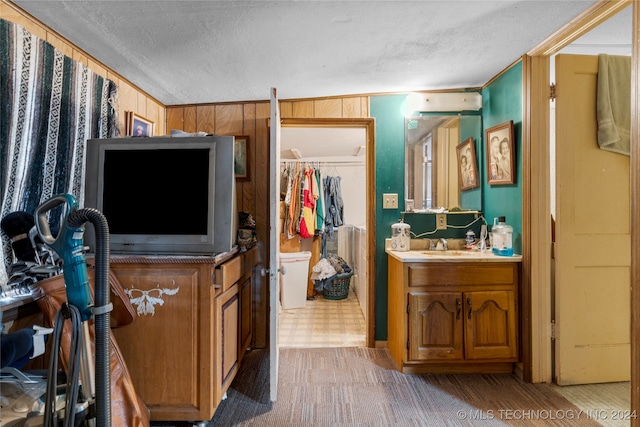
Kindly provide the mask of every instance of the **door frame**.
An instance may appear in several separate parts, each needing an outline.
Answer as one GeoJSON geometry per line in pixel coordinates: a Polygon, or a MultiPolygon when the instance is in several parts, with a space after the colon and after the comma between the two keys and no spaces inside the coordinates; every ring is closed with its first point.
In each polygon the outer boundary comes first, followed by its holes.
{"type": "MultiPolygon", "coordinates": [[[[530,343],[522,356],[524,369],[524,380],[530,382],[551,382],[551,345],[550,338],[551,290],[550,286],[552,249],[550,207],[550,185],[549,181],[550,161],[549,143],[550,131],[549,85],[550,57],[572,42],[626,7],[633,7],[632,55],[631,158],[631,352],[631,411],[640,411],[640,330],[640,289],[633,284],[640,283],[640,270],[635,260],[640,251],[640,221],[632,215],[640,209],[640,159],[637,152],[640,147],[640,92],[640,9],[631,0],[613,1],[602,0],[595,4],[525,55],[523,59],[524,103],[523,119],[523,210],[526,214],[523,219],[523,290],[528,296],[522,310],[526,323],[523,329],[523,342],[530,343]]],[[[640,427],[640,418],[631,420],[631,427],[640,427]]]]}
{"type": "Polygon", "coordinates": [[[375,203],[376,198],[375,175],[375,118],[281,118],[280,127],[310,127],[355,128],[364,128],[366,132],[366,145],[365,149],[366,165],[366,253],[367,288],[366,295],[367,302],[366,311],[366,347],[375,347],[375,256],[370,255],[375,253],[376,244],[375,203]]]}

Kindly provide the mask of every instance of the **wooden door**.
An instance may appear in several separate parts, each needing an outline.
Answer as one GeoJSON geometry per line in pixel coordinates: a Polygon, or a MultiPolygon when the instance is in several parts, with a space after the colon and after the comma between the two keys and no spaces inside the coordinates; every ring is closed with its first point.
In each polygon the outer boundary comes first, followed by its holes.
{"type": "Polygon", "coordinates": [[[556,79],[556,179],[555,310],[556,333],[555,346],[555,381],[561,385],[623,381],[630,379],[630,184],[629,157],[599,149],[597,144],[596,111],[596,92],[598,60],[597,56],[559,55],[555,59],[556,79]]]}
{"type": "Polygon", "coordinates": [[[278,317],[280,296],[279,292],[280,266],[279,254],[280,240],[279,190],[280,138],[280,115],[276,88],[271,88],[270,99],[270,144],[269,149],[270,153],[269,192],[269,215],[270,219],[269,242],[269,324],[270,384],[270,401],[276,401],[277,396],[279,353],[278,340],[278,317]]]}
{"type": "Polygon", "coordinates": [[[465,358],[469,360],[486,359],[506,359],[517,361],[518,350],[517,341],[517,319],[514,291],[497,290],[495,291],[479,291],[467,292],[463,293],[465,326],[465,358]]]}
{"type": "Polygon", "coordinates": [[[461,360],[463,356],[463,339],[462,296],[461,292],[410,292],[408,296],[409,310],[408,336],[409,340],[409,360],[461,360]]]}

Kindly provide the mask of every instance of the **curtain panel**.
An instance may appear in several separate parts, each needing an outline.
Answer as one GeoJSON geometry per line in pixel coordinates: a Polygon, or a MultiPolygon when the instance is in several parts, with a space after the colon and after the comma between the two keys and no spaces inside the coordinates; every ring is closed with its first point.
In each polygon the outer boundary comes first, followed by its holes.
{"type": "MultiPolygon", "coordinates": [[[[17,24],[0,19],[0,156],[0,219],[17,210],[33,214],[38,205],[55,195],[65,193],[72,194],[83,206],[84,184],[84,159],[87,139],[118,137],[120,133],[117,117],[117,86],[111,81],[96,74],[81,63],[65,56],[50,44],[34,36],[17,24]]],[[[8,268],[14,260],[10,242],[6,234],[2,233],[1,245],[3,261],[0,265],[0,285],[8,281],[8,268]]]]}

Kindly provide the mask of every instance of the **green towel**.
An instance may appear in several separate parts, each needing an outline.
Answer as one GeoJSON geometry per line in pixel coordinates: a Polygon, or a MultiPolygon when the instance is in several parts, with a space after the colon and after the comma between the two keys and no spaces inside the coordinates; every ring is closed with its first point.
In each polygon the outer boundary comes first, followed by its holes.
{"type": "Polygon", "coordinates": [[[598,144],[601,149],[623,154],[630,155],[630,131],[631,127],[630,118],[631,90],[631,58],[627,56],[620,56],[600,54],[599,59],[597,90],[597,104],[598,144]]]}

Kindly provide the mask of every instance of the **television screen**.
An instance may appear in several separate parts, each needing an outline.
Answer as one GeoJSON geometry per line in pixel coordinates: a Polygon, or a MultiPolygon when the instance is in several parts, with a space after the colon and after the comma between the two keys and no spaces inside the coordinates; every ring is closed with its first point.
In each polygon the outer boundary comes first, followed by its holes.
{"type": "MultiPolygon", "coordinates": [[[[97,208],[104,214],[109,224],[111,252],[135,254],[199,254],[210,255],[231,250],[235,242],[236,224],[235,191],[235,179],[233,164],[233,137],[205,137],[183,138],[158,137],[154,138],[128,138],[89,140],[87,146],[87,162],[84,206],[97,208]]],[[[94,243],[91,230],[86,230],[85,240],[92,248],[94,243]]]]}
{"type": "Polygon", "coordinates": [[[110,232],[117,234],[165,234],[169,235],[184,234],[188,235],[207,234],[209,149],[159,149],[134,151],[117,149],[104,152],[103,213],[108,220],[110,232]],[[137,218],[131,212],[146,212],[143,218],[137,218]],[[176,221],[187,216],[189,221],[176,221]],[[150,212],[148,207],[154,207],[150,212]]]}

